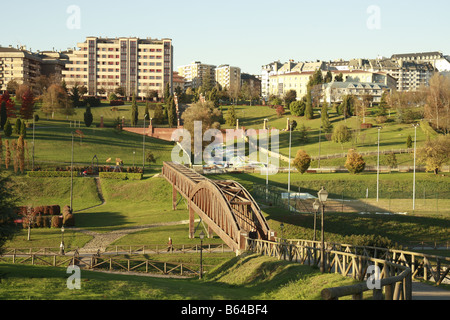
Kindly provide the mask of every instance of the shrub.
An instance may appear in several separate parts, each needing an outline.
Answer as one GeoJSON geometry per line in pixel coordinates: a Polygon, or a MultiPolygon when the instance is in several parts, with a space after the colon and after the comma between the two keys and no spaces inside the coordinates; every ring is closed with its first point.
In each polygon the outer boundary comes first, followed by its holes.
{"type": "Polygon", "coordinates": [[[306,105],[306,103],[302,100],[298,100],[300,101],[293,101],[289,106],[291,114],[295,116],[303,116],[305,111],[306,105]]]}
{"type": "Polygon", "coordinates": [[[142,173],[138,173],[118,172],[100,172],[99,175],[100,178],[109,179],[128,180],[141,180],[143,175],[142,173]]]}
{"type": "Polygon", "coordinates": [[[110,102],[110,106],[118,106],[123,105],[125,104],[123,100],[113,100],[111,101],[110,102]]]}
{"type": "Polygon", "coordinates": [[[51,227],[54,228],[60,228],[62,227],[63,221],[62,217],[55,215],[53,217],[52,215],[51,222],[51,227]]]}
{"type": "Polygon", "coordinates": [[[347,156],[347,160],[346,161],[345,166],[349,172],[353,174],[357,174],[363,171],[364,171],[366,163],[365,162],[362,156],[352,149],[350,149],[347,156]]]}
{"type": "Polygon", "coordinates": [[[73,214],[64,214],[63,217],[63,225],[68,227],[75,226],[75,219],[73,214]]]}
{"type": "MultiPolygon", "coordinates": [[[[69,177],[71,176],[71,172],[69,171],[28,171],[27,174],[28,177],[69,177]]],[[[74,176],[76,176],[75,173],[74,176]]]]}
{"type": "Polygon", "coordinates": [[[295,158],[293,162],[293,164],[296,168],[301,174],[305,173],[309,167],[311,162],[311,157],[303,150],[298,150],[295,158]]]}

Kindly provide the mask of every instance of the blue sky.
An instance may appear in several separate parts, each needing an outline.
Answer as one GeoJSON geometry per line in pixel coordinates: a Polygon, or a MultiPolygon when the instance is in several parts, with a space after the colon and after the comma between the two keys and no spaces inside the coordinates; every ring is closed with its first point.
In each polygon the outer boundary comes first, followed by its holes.
{"type": "Polygon", "coordinates": [[[210,64],[228,64],[240,67],[243,72],[259,74],[262,65],[278,60],[284,62],[290,59],[297,61],[326,60],[360,58],[373,58],[379,55],[390,56],[395,53],[405,53],[429,51],[440,51],[450,56],[450,42],[448,38],[450,27],[450,1],[445,0],[411,1],[344,0],[304,1],[280,0],[276,1],[258,0],[236,0],[146,1],[62,0],[35,1],[26,0],[9,2],[6,8],[10,14],[3,14],[1,19],[0,46],[25,45],[33,50],[64,50],[84,41],[86,36],[101,36],[105,37],[130,36],[174,39],[174,68],[195,60],[210,64]],[[72,17],[66,10],[73,4],[80,9],[80,29],[69,29],[66,22],[72,17]],[[369,20],[377,28],[370,28],[366,25],[369,20]],[[367,11],[374,6],[377,11],[367,11]]]}

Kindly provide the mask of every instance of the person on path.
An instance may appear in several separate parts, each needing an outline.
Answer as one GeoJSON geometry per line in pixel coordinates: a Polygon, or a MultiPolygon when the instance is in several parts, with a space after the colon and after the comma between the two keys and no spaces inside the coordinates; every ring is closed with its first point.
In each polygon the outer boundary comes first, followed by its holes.
{"type": "Polygon", "coordinates": [[[167,251],[170,252],[168,251],[172,252],[173,251],[172,240],[169,236],[168,246],[167,251]]]}

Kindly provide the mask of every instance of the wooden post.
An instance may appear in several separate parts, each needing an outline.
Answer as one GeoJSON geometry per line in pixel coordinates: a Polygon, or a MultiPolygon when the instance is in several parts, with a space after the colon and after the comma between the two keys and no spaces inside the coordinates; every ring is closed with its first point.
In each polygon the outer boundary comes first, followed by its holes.
{"type": "Polygon", "coordinates": [[[172,192],[172,208],[175,212],[177,205],[177,191],[174,184],[173,183],[172,192]]]}
{"type": "Polygon", "coordinates": [[[192,239],[194,238],[194,233],[195,229],[194,224],[194,217],[195,219],[194,211],[192,207],[191,203],[189,203],[189,238],[192,239]]]}

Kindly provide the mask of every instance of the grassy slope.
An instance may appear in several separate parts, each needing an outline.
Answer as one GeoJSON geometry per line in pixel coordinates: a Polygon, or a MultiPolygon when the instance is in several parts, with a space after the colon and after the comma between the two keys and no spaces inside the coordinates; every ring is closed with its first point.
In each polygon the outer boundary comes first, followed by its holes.
{"type": "Polygon", "coordinates": [[[115,300],[138,299],[199,300],[262,300],[266,299],[275,300],[312,300],[320,298],[320,293],[323,288],[352,284],[353,280],[333,274],[322,275],[318,270],[313,268],[257,255],[235,257],[216,269],[204,280],[190,279],[167,279],[107,274],[87,271],[81,271],[81,290],[67,290],[66,285],[67,273],[61,268],[1,264],[0,269],[3,279],[0,288],[0,299],[29,299],[36,300],[47,299],[51,300],[64,299],[111,299],[115,300]]]}

